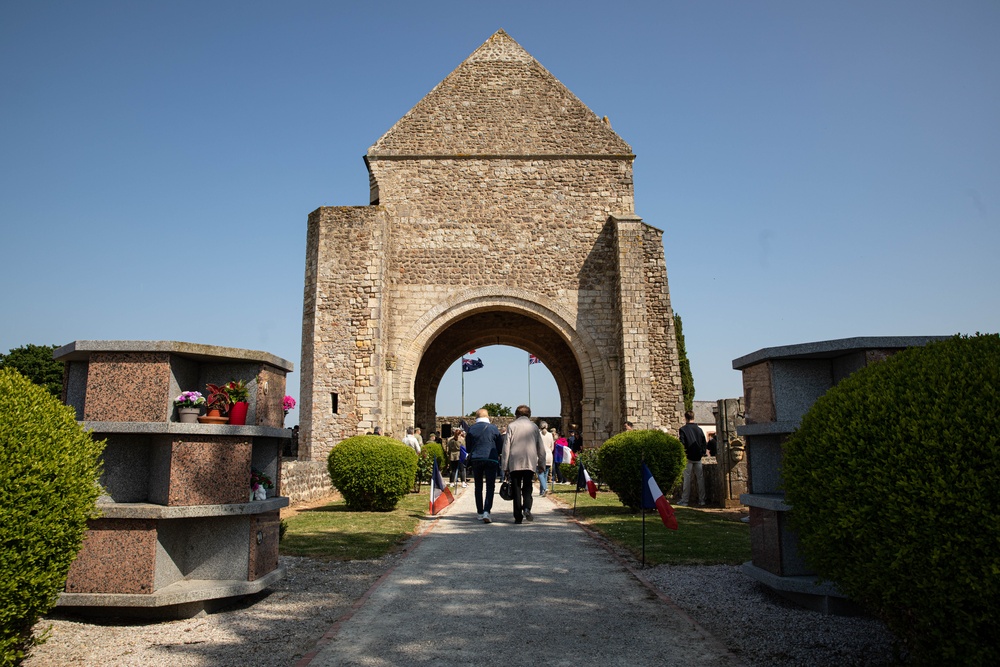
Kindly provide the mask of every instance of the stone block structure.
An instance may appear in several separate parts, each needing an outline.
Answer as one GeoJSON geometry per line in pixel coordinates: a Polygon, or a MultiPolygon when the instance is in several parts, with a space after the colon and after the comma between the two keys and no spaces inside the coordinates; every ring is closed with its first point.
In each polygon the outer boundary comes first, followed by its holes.
{"type": "Polygon", "coordinates": [[[304,304],[300,457],[319,461],[342,439],[380,426],[397,434],[413,423],[431,431],[436,423],[435,399],[440,380],[449,366],[469,349],[496,344],[518,347],[536,355],[552,373],[559,389],[562,422],[580,424],[585,443],[595,446],[617,431],[626,418],[641,428],[666,426],[674,431],[682,422],[681,387],[661,232],[634,215],[632,148],[508,35],[500,30],[464,61],[369,149],[366,156],[371,194],[369,207],[320,207],[308,217],[304,304]]]}
{"type": "Polygon", "coordinates": [[[762,349],[733,361],[733,368],[742,371],[745,402],[745,423],[736,430],[746,441],[749,488],[739,499],[749,507],[752,560],[742,565],[745,573],[799,604],[824,613],[855,614],[855,606],[830,582],[820,583],[798,550],[798,537],[788,523],[792,506],[785,502],[781,470],[784,443],[819,397],[852,373],[910,347],[923,346],[946,337],[860,337],[762,349]]]}
{"type": "Polygon", "coordinates": [[[189,617],[241,596],[260,592],[285,575],[278,563],[279,510],[290,502],[281,495],[280,451],[291,435],[282,426],[286,374],[294,368],[290,362],[264,352],[169,341],[76,341],[54,351],[54,359],[64,362],[64,399],[84,427],[107,442],[102,456],[101,497],[96,505],[100,516],[89,521],[82,548],[70,569],[65,588],[57,603],[60,607],[85,613],[160,618],[189,617]],[[172,400],[184,390],[202,390],[207,383],[222,384],[233,379],[249,381],[248,426],[180,423],[172,400]],[[250,476],[254,467],[275,482],[265,500],[251,501],[250,476]]]}

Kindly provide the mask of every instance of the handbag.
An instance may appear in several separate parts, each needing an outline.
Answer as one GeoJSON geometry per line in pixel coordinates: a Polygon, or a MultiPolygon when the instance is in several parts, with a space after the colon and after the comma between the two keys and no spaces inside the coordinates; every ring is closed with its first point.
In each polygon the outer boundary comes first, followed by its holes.
{"type": "Polygon", "coordinates": [[[499,494],[502,499],[506,501],[511,501],[513,497],[511,481],[506,476],[502,482],[499,490],[499,494]]]}

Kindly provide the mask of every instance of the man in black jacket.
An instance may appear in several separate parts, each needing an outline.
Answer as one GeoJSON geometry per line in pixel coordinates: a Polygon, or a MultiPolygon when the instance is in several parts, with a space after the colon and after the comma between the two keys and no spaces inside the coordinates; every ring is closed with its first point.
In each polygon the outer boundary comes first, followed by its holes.
{"type": "Polygon", "coordinates": [[[479,409],[476,422],[466,430],[467,462],[472,469],[475,482],[475,497],[478,517],[485,523],[491,523],[490,511],[493,505],[494,487],[499,467],[499,456],[502,449],[502,442],[499,430],[490,421],[487,409],[479,409]],[[485,499],[483,493],[485,483],[485,499]]]}
{"type": "Polygon", "coordinates": [[[693,470],[697,480],[699,499],[699,506],[706,506],[706,493],[701,459],[705,454],[707,445],[704,433],[701,428],[694,423],[695,416],[693,412],[688,410],[685,414],[686,424],[679,430],[679,438],[684,448],[687,459],[687,463],[683,476],[683,487],[680,505],[689,505],[691,490],[691,475],[693,470]]]}

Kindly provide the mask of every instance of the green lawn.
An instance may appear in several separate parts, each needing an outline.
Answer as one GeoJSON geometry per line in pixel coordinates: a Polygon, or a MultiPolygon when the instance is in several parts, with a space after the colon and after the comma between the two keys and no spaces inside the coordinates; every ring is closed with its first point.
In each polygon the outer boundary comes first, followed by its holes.
{"type": "MultiPolygon", "coordinates": [[[[342,501],[302,511],[287,519],[287,531],[280,547],[281,554],[336,560],[355,560],[376,558],[390,552],[415,533],[422,521],[427,519],[427,493],[410,493],[390,512],[356,512],[347,510],[342,501]]],[[[646,513],[646,564],[739,564],[750,559],[749,527],[735,519],[737,513],[722,513],[675,506],[680,528],[676,531],[666,529],[654,509],[646,513]]],[[[576,517],[639,558],[642,550],[642,515],[632,513],[622,505],[614,493],[602,490],[594,500],[583,491],[577,495],[576,517]]],[[[574,500],[572,486],[555,486],[553,496],[572,507],[574,500]]]]}
{"type": "MultiPolygon", "coordinates": [[[[737,564],[750,560],[749,526],[739,521],[736,512],[723,513],[675,506],[679,527],[677,531],[666,529],[656,510],[647,510],[645,519],[646,531],[646,548],[645,559],[647,564],[682,564],[686,565],[737,564]]],[[[582,490],[576,497],[576,518],[592,527],[613,542],[640,558],[642,551],[642,513],[634,514],[619,501],[616,494],[601,489],[594,500],[582,490]]],[[[555,496],[572,507],[574,502],[574,486],[555,486],[555,496]]]]}
{"type": "Polygon", "coordinates": [[[334,560],[360,560],[380,557],[396,548],[415,532],[428,513],[428,495],[424,493],[415,494],[411,493],[404,497],[394,510],[389,512],[361,512],[348,510],[342,500],[316,508],[304,510],[287,519],[287,530],[280,544],[281,555],[304,556],[334,560]]]}

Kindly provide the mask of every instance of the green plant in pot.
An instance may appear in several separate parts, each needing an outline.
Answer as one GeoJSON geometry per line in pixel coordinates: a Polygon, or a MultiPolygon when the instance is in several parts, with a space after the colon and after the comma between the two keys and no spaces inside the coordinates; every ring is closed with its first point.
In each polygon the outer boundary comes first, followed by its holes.
{"type": "Polygon", "coordinates": [[[246,420],[247,412],[249,405],[249,389],[246,380],[233,380],[224,385],[224,389],[227,394],[230,404],[229,415],[229,425],[246,425],[246,420]]]}

